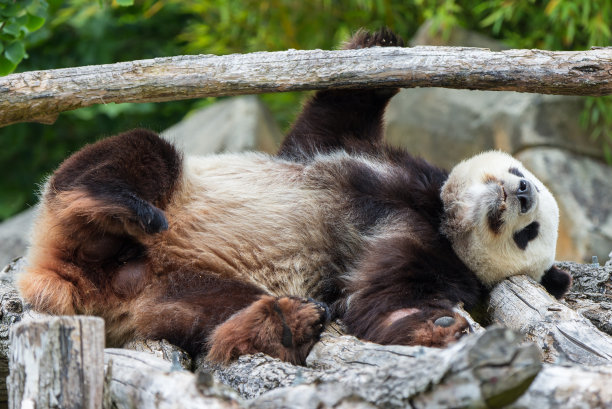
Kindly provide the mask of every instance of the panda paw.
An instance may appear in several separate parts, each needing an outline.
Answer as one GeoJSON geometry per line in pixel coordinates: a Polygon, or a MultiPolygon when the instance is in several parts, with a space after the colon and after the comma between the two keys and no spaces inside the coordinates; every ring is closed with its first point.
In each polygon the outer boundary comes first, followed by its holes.
{"type": "Polygon", "coordinates": [[[349,41],[344,44],[344,49],[354,49],[369,48],[378,46],[383,47],[403,47],[404,43],[403,39],[388,28],[384,28],[372,33],[364,29],[357,31],[349,41]]]}
{"type": "Polygon", "coordinates": [[[415,308],[406,308],[391,312],[379,327],[375,336],[369,337],[372,341],[384,344],[419,345],[431,347],[444,347],[456,341],[464,335],[470,332],[470,326],[465,318],[449,309],[445,308],[426,306],[415,308]]]}
{"type": "Polygon", "coordinates": [[[549,293],[558,299],[562,298],[567,292],[571,286],[572,282],[572,278],[569,273],[556,267],[557,266],[552,266],[549,270],[545,272],[541,280],[541,283],[549,293]]]}
{"type": "Polygon", "coordinates": [[[138,218],[138,222],[141,228],[148,234],[152,234],[167,230],[168,228],[168,223],[164,213],[162,210],[152,205],[145,202],[145,204],[137,207],[136,212],[138,218]]]}
{"type": "Polygon", "coordinates": [[[416,328],[413,334],[415,344],[433,347],[444,347],[456,341],[464,335],[470,332],[469,324],[465,318],[455,313],[451,313],[447,311],[443,311],[435,314],[425,321],[422,326],[416,328]]]}
{"type": "Polygon", "coordinates": [[[212,362],[226,364],[242,355],[262,352],[266,354],[294,364],[304,364],[307,355],[314,343],[318,341],[325,324],[330,318],[329,310],[325,304],[309,299],[294,297],[281,297],[263,296],[258,300],[234,315],[216,328],[210,338],[207,359],[212,362]]]}

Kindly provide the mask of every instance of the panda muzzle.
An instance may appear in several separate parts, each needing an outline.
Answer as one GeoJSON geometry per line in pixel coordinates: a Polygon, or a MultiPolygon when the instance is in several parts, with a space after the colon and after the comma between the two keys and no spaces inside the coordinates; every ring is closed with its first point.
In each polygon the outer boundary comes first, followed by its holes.
{"type": "Polygon", "coordinates": [[[520,213],[527,213],[532,208],[535,201],[535,197],[536,193],[532,183],[525,179],[521,179],[518,188],[516,192],[516,196],[520,204],[520,213]]]}

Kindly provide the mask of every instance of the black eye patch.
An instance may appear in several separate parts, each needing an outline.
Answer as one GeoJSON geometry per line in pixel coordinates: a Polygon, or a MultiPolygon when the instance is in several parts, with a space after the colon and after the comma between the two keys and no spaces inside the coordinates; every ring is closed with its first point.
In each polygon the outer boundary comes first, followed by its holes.
{"type": "Polygon", "coordinates": [[[527,247],[529,242],[537,237],[539,232],[539,222],[533,222],[527,226],[523,229],[513,234],[513,239],[517,245],[521,250],[525,250],[527,247]]]}
{"type": "Polygon", "coordinates": [[[524,178],[524,176],[517,168],[513,167],[509,168],[508,172],[518,177],[524,178]]]}

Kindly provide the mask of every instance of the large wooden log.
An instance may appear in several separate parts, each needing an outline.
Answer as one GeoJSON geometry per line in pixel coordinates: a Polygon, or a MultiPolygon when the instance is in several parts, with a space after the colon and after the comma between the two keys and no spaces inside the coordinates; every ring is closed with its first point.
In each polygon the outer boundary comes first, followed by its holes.
{"type": "Polygon", "coordinates": [[[104,65],[29,72],[10,75],[0,79],[0,125],[29,121],[52,123],[60,112],[98,104],[130,102],[152,102],[216,96],[334,88],[352,88],[378,86],[409,87],[440,87],[491,90],[507,90],[553,94],[582,95],[607,95],[612,93],[612,48],[600,48],[587,51],[557,52],[538,50],[509,50],[498,52],[477,48],[420,46],[411,48],[391,47],[333,51],[312,50],[306,51],[294,50],[220,56],[206,55],[169,57],[104,65]]]}
{"type": "Polygon", "coordinates": [[[97,317],[72,316],[70,317],[53,317],[37,320],[30,320],[18,323],[12,328],[9,361],[10,374],[7,379],[10,409],[31,408],[41,409],[52,408],[75,409],[102,409],[102,392],[104,377],[103,355],[104,345],[104,321],[97,317]]]}
{"type": "Polygon", "coordinates": [[[612,409],[612,367],[608,366],[590,367],[583,367],[573,366],[569,367],[546,364],[528,390],[521,398],[506,408],[509,409],[586,409],[612,409]]]}
{"type": "Polygon", "coordinates": [[[358,403],[365,407],[371,406],[392,408],[457,407],[496,407],[513,402],[526,390],[540,369],[539,353],[533,345],[522,343],[521,338],[507,329],[498,328],[463,338],[453,346],[443,350],[433,348],[398,346],[383,346],[358,340],[351,336],[325,335],[308,357],[308,368],[297,367],[260,354],[250,357],[242,357],[237,363],[216,370],[216,376],[248,398],[253,407],[271,407],[324,408],[358,403]]]}
{"type": "Polygon", "coordinates": [[[612,337],[600,331],[586,318],[570,308],[554,299],[538,284],[527,276],[514,276],[497,285],[491,293],[489,307],[492,317],[495,322],[523,333],[526,339],[536,344],[540,348],[544,361],[552,363],[569,363],[587,365],[612,365],[612,337]]]}
{"type": "Polygon", "coordinates": [[[564,299],[567,305],[587,318],[599,329],[607,334],[612,335],[612,259],[602,266],[596,263],[592,264],[581,264],[569,262],[556,263],[558,267],[565,269],[571,273],[573,278],[573,284],[571,289],[564,299]]]}
{"type": "MultiPolygon", "coordinates": [[[[246,356],[228,367],[214,368],[215,377],[237,390],[235,394],[211,378],[211,368],[203,365],[204,371],[195,375],[181,370],[181,365],[190,366],[188,361],[179,359],[181,352],[164,342],[133,342],[132,346],[151,355],[125,350],[105,350],[107,386],[105,396],[106,407],[130,408],[151,404],[154,408],[189,407],[189,399],[219,407],[249,406],[254,407],[336,407],[344,405],[366,408],[379,406],[432,407],[496,406],[510,403],[527,386],[529,370],[535,376],[537,360],[533,347],[525,349],[511,333],[498,329],[494,337],[490,331],[460,340],[456,345],[444,350],[420,347],[382,346],[340,335],[338,331],[327,332],[308,358],[308,367],[297,367],[262,355],[246,356]],[[164,363],[159,357],[172,361],[164,363]],[[485,334],[491,341],[485,343],[485,334]]],[[[583,408],[586,403],[595,409],[611,407],[609,383],[612,367],[545,365],[526,392],[510,407],[519,408],[583,408]]],[[[15,271],[8,269],[0,274],[0,299],[3,314],[0,329],[6,331],[21,319],[30,320],[34,315],[17,295],[11,282],[15,271]]],[[[0,338],[0,356],[8,344],[8,339],[0,338]]]]}
{"type": "Polygon", "coordinates": [[[211,377],[204,374],[198,376],[149,353],[122,349],[106,349],[104,356],[107,371],[107,383],[109,390],[108,404],[115,409],[162,409],[179,408],[183,409],[210,408],[237,408],[241,406],[240,399],[236,392],[213,381],[211,377]]]}

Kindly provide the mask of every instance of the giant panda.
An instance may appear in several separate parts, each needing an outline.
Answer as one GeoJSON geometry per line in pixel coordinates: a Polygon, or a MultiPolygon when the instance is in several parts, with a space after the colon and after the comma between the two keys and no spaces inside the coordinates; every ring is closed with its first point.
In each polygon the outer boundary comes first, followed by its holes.
{"type": "MultiPolygon", "coordinates": [[[[309,99],[275,156],[259,153],[222,154],[200,157],[184,156],[171,144],[149,130],[134,130],[90,144],[64,161],[46,183],[35,224],[26,270],[17,281],[22,295],[35,309],[54,314],[94,314],[105,318],[108,345],[119,345],[133,339],[164,338],[194,354],[205,354],[212,362],[227,363],[243,354],[263,352],[292,363],[302,363],[329,318],[340,318],[350,334],[379,343],[444,347],[468,331],[468,322],[453,309],[459,302],[471,309],[494,283],[516,274],[526,274],[543,283],[552,296],[561,297],[569,286],[570,276],[553,265],[558,221],[557,203],[545,186],[518,161],[501,152],[487,152],[460,163],[450,173],[382,141],[385,106],[398,89],[320,90],[309,99]]],[[[345,48],[403,45],[400,39],[387,29],[372,34],[360,30],[345,48]]]]}

